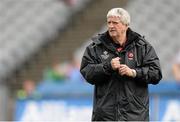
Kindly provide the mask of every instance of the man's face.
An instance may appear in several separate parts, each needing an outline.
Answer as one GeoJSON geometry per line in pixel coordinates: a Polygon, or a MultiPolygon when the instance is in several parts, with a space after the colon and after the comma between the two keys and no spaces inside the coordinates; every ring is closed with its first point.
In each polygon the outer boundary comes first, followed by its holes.
{"type": "Polygon", "coordinates": [[[126,31],[128,27],[128,26],[125,25],[121,23],[120,18],[115,16],[111,16],[107,18],[107,24],[109,35],[112,37],[117,37],[117,38],[122,36],[122,33],[123,35],[126,31]]]}

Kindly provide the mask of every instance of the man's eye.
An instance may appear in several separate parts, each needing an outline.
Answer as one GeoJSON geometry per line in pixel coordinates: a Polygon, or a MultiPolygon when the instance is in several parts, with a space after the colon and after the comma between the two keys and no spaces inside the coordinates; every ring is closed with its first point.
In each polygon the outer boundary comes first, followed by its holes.
{"type": "Polygon", "coordinates": [[[118,24],[118,22],[113,22],[113,24],[118,24]]]}

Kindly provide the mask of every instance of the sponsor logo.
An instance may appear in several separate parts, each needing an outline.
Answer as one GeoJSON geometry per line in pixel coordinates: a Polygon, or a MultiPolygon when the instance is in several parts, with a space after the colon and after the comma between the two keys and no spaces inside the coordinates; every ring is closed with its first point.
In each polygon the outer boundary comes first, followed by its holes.
{"type": "Polygon", "coordinates": [[[106,60],[109,56],[108,52],[106,51],[104,51],[102,55],[101,54],[102,59],[106,60]]]}

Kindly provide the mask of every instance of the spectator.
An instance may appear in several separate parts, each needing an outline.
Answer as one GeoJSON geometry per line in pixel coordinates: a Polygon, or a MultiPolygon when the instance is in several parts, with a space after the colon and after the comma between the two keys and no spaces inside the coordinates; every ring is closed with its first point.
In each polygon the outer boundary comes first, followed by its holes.
{"type": "Polygon", "coordinates": [[[31,80],[25,80],[22,85],[22,89],[18,90],[17,95],[19,99],[34,98],[36,98],[38,94],[36,92],[35,87],[36,89],[35,82],[31,80]]]}
{"type": "Polygon", "coordinates": [[[172,68],[173,74],[175,79],[179,84],[180,82],[180,50],[174,59],[174,60],[172,68]]]}
{"type": "Polygon", "coordinates": [[[56,83],[60,82],[64,82],[67,77],[66,76],[67,72],[66,74],[67,71],[66,70],[67,67],[66,64],[61,64],[58,62],[54,62],[52,66],[47,68],[48,69],[45,69],[43,76],[43,80],[46,81],[56,82],[56,83]]]}
{"type": "Polygon", "coordinates": [[[72,56],[71,57],[68,70],[67,76],[69,81],[72,82],[83,82],[84,80],[84,79],[81,74],[79,70],[80,70],[80,64],[79,59],[78,61],[74,55],[72,56]]]}

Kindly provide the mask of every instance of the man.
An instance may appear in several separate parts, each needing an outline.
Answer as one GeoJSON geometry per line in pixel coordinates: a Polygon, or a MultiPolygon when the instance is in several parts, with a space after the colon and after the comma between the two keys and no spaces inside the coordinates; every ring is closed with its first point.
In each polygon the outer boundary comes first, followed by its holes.
{"type": "Polygon", "coordinates": [[[107,23],[108,31],[92,39],[94,41],[87,47],[82,59],[81,66],[80,70],[85,79],[91,84],[95,85],[94,92],[94,102],[92,120],[95,121],[99,120],[104,121],[123,121],[125,120],[130,121],[134,120],[138,121],[142,120],[145,121],[149,120],[149,103],[148,88],[148,84],[157,84],[161,80],[162,76],[160,67],[159,60],[153,47],[140,35],[129,28],[130,21],[130,17],[127,11],[121,8],[113,8],[108,12],[107,17],[107,23]]]}

